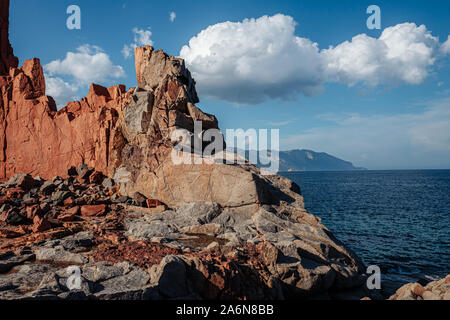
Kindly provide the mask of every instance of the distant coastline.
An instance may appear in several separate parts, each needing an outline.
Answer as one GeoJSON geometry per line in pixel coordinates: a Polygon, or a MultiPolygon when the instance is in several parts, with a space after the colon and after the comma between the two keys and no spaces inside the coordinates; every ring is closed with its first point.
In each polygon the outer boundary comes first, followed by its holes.
{"type": "Polygon", "coordinates": [[[282,170],[278,171],[278,174],[289,173],[296,173],[317,172],[332,173],[334,172],[338,173],[339,172],[349,172],[353,171],[372,172],[407,172],[428,171],[450,171],[450,167],[449,169],[371,169],[361,168],[363,169],[355,170],[312,170],[308,171],[296,170],[286,171],[282,170]]]}
{"type": "MultiPolygon", "coordinates": [[[[301,150],[279,151],[278,158],[279,156],[279,172],[299,172],[322,171],[364,171],[368,169],[354,166],[352,162],[346,161],[324,152],[317,152],[310,150],[303,149],[301,150]]],[[[267,158],[274,155],[269,151],[264,151],[257,155],[255,150],[247,151],[243,151],[238,149],[234,149],[234,153],[244,154],[248,160],[252,155],[254,159],[258,159],[258,161],[255,165],[260,168],[264,168],[264,163],[269,163],[265,159],[261,159],[261,156],[267,154],[267,158]]]]}

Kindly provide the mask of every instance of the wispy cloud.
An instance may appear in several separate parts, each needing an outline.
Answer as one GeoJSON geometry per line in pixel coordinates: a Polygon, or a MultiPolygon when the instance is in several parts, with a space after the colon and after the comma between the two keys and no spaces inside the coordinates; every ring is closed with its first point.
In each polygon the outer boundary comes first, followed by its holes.
{"type": "Polygon", "coordinates": [[[121,66],[113,64],[109,56],[100,47],[93,45],[86,44],[77,48],[75,52],[67,52],[66,58],[52,61],[44,66],[44,70],[46,74],[46,93],[54,98],[59,107],[69,101],[77,99],[80,90],[93,83],[98,83],[107,82],[113,79],[121,78],[125,76],[125,71],[121,66]]]}
{"type": "Polygon", "coordinates": [[[52,77],[47,74],[45,75],[46,87],[46,95],[52,96],[58,106],[62,106],[68,102],[76,100],[78,99],[77,93],[78,94],[79,87],[75,84],[71,84],[58,77],[52,77]]]}
{"type": "Polygon", "coordinates": [[[446,55],[449,54],[450,54],[450,36],[449,34],[448,38],[443,44],[441,48],[442,53],[446,55]]]}
{"type": "Polygon", "coordinates": [[[44,69],[49,76],[60,75],[65,75],[73,77],[74,80],[80,84],[86,84],[90,85],[93,82],[98,82],[124,77],[125,75],[125,71],[121,66],[113,64],[108,54],[105,53],[100,47],[92,45],[86,44],[77,48],[76,52],[68,52],[64,60],[55,60],[45,65],[44,69]]]}
{"type": "Polygon", "coordinates": [[[272,127],[282,127],[286,126],[295,122],[295,119],[293,119],[291,120],[275,122],[271,122],[273,121],[268,122],[268,125],[272,127]]]}

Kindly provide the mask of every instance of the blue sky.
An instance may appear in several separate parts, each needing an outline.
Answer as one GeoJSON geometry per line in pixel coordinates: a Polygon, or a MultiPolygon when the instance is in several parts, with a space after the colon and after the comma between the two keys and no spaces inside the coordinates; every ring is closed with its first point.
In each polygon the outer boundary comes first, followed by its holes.
{"type": "Polygon", "coordinates": [[[39,56],[48,76],[47,85],[62,94],[59,103],[72,96],[80,98],[85,95],[91,80],[106,86],[122,83],[129,87],[136,86],[133,56],[126,58],[123,53],[124,47],[151,41],[154,47],[176,56],[182,55],[197,80],[202,110],[217,115],[221,128],[280,128],[281,150],[305,148],[334,155],[372,169],[450,168],[450,53],[445,43],[450,33],[449,23],[450,1],[204,1],[117,1],[13,0],[11,6],[11,42],[20,61],[39,56]],[[74,3],[81,8],[82,30],[68,30],[66,26],[66,8],[74,3]],[[68,65],[67,53],[72,52],[77,63],[81,57],[102,59],[83,74],[68,65]],[[368,30],[366,8],[373,3],[381,8],[381,30],[368,30]],[[206,64],[221,73],[219,77],[204,69],[206,64]],[[205,56],[205,48],[216,48],[215,55],[205,56]],[[415,37],[404,45],[399,40],[409,38],[412,33],[415,37]],[[215,25],[199,36],[190,45],[190,40],[204,30],[215,25]],[[385,52],[385,37],[392,48],[385,52]],[[372,71],[372,60],[376,60],[377,71],[372,71]],[[367,36],[352,41],[353,37],[363,34],[367,36]],[[274,47],[274,53],[267,54],[269,47],[274,47]],[[177,14],[170,22],[170,12],[177,14]],[[301,38],[301,44],[292,44],[301,38]]]}

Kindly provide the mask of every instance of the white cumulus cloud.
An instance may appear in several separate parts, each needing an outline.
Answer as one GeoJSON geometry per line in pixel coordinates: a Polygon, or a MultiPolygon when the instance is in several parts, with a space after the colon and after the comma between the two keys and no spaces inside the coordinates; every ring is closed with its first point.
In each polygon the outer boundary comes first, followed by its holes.
{"type": "Polygon", "coordinates": [[[450,34],[447,39],[442,45],[441,50],[445,55],[450,54],[450,34]]]}
{"type": "Polygon", "coordinates": [[[292,17],[279,14],[274,16],[264,16],[258,19],[247,19],[241,22],[225,22],[210,26],[191,39],[188,45],[181,49],[180,56],[185,59],[187,64],[197,81],[199,92],[208,96],[229,101],[236,103],[249,104],[259,103],[268,98],[276,98],[295,99],[300,92],[306,95],[313,95],[321,91],[324,78],[318,45],[308,39],[295,36],[294,33],[296,24],[292,17]]]}
{"type": "Polygon", "coordinates": [[[75,82],[81,85],[89,85],[94,82],[101,82],[125,76],[125,72],[121,66],[114,65],[107,54],[99,47],[86,44],[77,48],[76,52],[68,52],[64,60],[55,60],[44,66],[45,72],[50,76],[61,75],[72,76],[75,82]]]}
{"type": "Polygon", "coordinates": [[[346,41],[336,46],[321,50],[318,44],[306,38],[295,35],[296,23],[292,17],[286,15],[278,14],[254,19],[246,19],[241,22],[224,22],[210,26],[191,39],[188,44],[181,49],[180,55],[186,62],[197,82],[198,92],[208,97],[228,101],[239,104],[256,104],[268,99],[278,98],[285,99],[298,99],[299,94],[310,96],[320,93],[325,82],[337,82],[349,85],[361,84],[370,86],[385,85],[394,85],[403,83],[420,84],[425,80],[439,55],[439,51],[446,51],[450,44],[449,40],[442,45],[424,25],[418,26],[413,23],[403,23],[385,29],[379,38],[370,37],[365,34],[356,35],[351,41],[346,41]]]}
{"type": "Polygon", "coordinates": [[[122,50],[123,57],[124,56],[127,60],[132,54],[134,49],[138,46],[147,46],[145,45],[153,46],[153,42],[151,39],[152,33],[148,28],[147,30],[143,29],[138,29],[136,26],[132,31],[134,35],[134,43],[129,44],[125,44],[122,50]]]}
{"type": "Polygon", "coordinates": [[[424,25],[418,26],[413,23],[403,23],[392,27],[386,28],[378,39],[362,34],[355,36],[351,42],[347,41],[322,52],[326,62],[330,81],[336,81],[353,85],[359,82],[374,86],[381,84],[395,84],[403,82],[411,84],[421,84],[428,75],[429,69],[435,62],[439,46],[438,38],[432,36],[424,25]]]}
{"type": "Polygon", "coordinates": [[[52,96],[58,106],[64,106],[67,102],[77,100],[78,98],[77,94],[79,89],[76,85],[71,84],[58,77],[51,77],[47,74],[45,75],[46,85],[46,95],[52,96]]]}

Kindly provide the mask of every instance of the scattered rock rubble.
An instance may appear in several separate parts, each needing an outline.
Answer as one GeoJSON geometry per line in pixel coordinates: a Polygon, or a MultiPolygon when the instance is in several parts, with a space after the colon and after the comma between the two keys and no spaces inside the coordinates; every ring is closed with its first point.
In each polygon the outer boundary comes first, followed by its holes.
{"type": "Polygon", "coordinates": [[[119,204],[124,204],[150,208],[154,210],[164,210],[166,206],[157,200],[149,199],[138,193],[132,198],[121,196],[113,180],[105,177],[100,173],[84,165],[77,168],[70,168],[68,172],[68,178],[55,177],[51,180],[45,181],[39,177],[33,178],[26,174],[18,174],[14,176],[6,183],[0,186],[0,222],[6,225],[0,229],[0,238],[13,239],[30,234],[61,228],[71,222],[82,221],[88,217],[99,217],[105,215],[119,204]]]}

